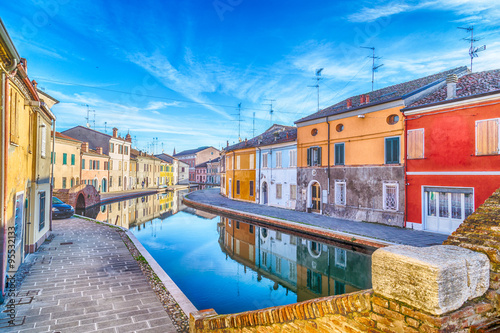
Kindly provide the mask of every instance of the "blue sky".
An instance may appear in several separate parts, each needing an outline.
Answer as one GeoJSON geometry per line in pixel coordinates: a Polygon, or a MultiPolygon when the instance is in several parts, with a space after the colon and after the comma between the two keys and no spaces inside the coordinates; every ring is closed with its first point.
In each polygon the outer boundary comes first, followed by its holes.
{"type": "Polygon", "coordinates": [[[129,131],[136,140],[133,145],[150,151],[153,138],[158,138],[156,152],[188,149],[204,145],[225,146],[227,140],[233,144],[238,138],[237,104],[241,103],[241,138],[251,138],[255,111],[255,133],[259,134],[271,126],[269,99],[273,99],[273,122],[292,126],[294,121],[317,110],[317,96],[313,78],[316,68],[324,68],[320,85],[320,107],[324,108],[352,95],[371,91],[371,66],[370,51],[360,46],[374,46],[382,66],[376,74],[375,89],[463,65],[470,65],[467,42],[460,39],[469,35],[456,27],[474,25],[477,36],[483,39],[476,45],[487,44],[487,48],[474,63],[474,72],[500,68],[500,2],[496,0],[350,1],[195,0],[189,1],[154,0],[132,1],[19,0],[3,3],[0,14],[20,54],[28,60],[28,73],[45,91],[60,101],[53,109],[58,119],[58,130],[86,124],[87,106],[95,111],[96,129],[110,133],[110,128],[117,127],[122,137],[129,131]]]}

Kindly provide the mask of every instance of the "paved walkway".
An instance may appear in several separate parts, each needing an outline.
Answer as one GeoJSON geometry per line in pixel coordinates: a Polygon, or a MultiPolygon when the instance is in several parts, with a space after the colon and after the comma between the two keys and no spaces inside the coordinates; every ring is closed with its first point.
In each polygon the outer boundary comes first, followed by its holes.
{"type": "Polygon", "coordinates": [[[16,324],[24,323],[15,327],[5,327],[5,320],[0,320],[0,332],[111,332],[115,333],[134,332],[177,332],[175,326],[135,260],[125,245],[116,229],[78,218],[54,220],[53,227],[54,238],[50,242],[46,242],[37,252],[29,257],[32,264],[17,293],[16,302],[27,303],[16,305],[16,324]]]}
{"type": "Polygon", "coordinates": [[[219,207],[232,209],[262,216],[272,217],[285,220],[302,223],[355,235],[382,240],[394,243],[416,246],[427,246],[440,244],[449,236],[441,234],[402,228],[373,223],[359,222],[335,218],[317,214],[301,212],[251,203],[232,200],[225,197],[219,194],[219,189],[207,189],[190,193],[187,197],[191,200],[219,207]]]}

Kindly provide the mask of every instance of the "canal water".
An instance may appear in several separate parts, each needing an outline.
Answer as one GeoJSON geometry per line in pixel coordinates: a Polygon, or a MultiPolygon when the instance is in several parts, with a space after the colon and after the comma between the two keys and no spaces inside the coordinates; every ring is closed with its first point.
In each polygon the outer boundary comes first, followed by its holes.
{"type": "Polygon", "coordinates": [[[371,250],[339,244],[332,241],[319,240],[297,234],[293,235],[272,228],[264,227],[186,207],[182,202],[182,191],[155,194],[113,203],[82,212],[87,216],[128,228],[138,239],[165,271],[199,310],[213,308],[220,314],[234,313],[293,303],[324,296],[341,294],[371,288],[371,250]]]}

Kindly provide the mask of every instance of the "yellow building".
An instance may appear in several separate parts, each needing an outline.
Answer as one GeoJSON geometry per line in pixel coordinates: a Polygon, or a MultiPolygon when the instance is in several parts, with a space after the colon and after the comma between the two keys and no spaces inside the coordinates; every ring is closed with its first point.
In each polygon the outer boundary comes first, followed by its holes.
{"type": "Polygon", "coordinates": [[[226,197],[234,199],[255,202],[256,200],[255,189],[256,171],[256,167],[255,163],[256,159],[256,149],[253,145],[253,140],[245,141],[226,148],[223,153],[223,157],[225,160],[225,184],[224,183],[226,197]]]}
{"type": "Polygon", "coordinates": [[[365,94],[354,96],[295,122],[298,128],[297,137],[298,170],[297,175],[298,187],[297,210],[319,213],[347,219],[382,223],[404,227],[405,197],[404,165],[405,161],[404,124],[401,109],[445,85],[446,76],[451,73],[462,74],[467,72],[466,66],[448,71],[391,86],[365,94]]]}
{"type": "Polygon", "coordinates": [[[2,130],[0,150],[1,176],[0,192],[2,205],[1,213],[0,234],[5,236],[0,237],[0,304],[5,294],[6,276],[12,277],[24,259],[26,253],[36,250],[39,244],[48,236],[51,224],[50,157],[51,150],[50,139],[50,129],[55,119],[49,108],[57,101],[45,94],[40,98],[35,81],[30,82],[27,73],[27,61],[19,56],[1,20],[0,21],[1,120],[0,125],[2,130]]]}

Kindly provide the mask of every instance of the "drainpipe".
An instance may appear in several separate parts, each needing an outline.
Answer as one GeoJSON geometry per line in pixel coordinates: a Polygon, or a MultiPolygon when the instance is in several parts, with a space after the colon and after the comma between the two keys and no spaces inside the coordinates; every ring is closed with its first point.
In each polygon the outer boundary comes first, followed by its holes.
{"type": "MultiPolygon", "coordinates": [[[[52,120],[52,134],[53,132],[52,141],[52,149],[51,160],[51,164],[50,195],[50,205],[49,224],[49,231],[52,231],[52,200],[54,185],[54,176],[55,154],[55,146],[56,126],[56,119],[52,120]]],[[[80,169],[80,182],[81,180],[81,171],[80,169]]],[[[80,168],[81,170],[81,165],[80,168]]]]}
{"type": "Polygon", "coordinates": [[[326,120],[328,127],[328,155],[327,153],[328,159],[328,168],[327,172],[328,180],[328,186],[327,193],[330,194],[330,157],[330,125],[329,120],[327,115],[326,120]]]}
{"type": "Polygon", "coordinates": [[[235,153],[233,150],[232,163],[233,177],[231,187],[232,185],[231,194],[232,198],[230,199],[233,199],[235,195],[234,189],[235,183],[235,153]]]}
{"type": "MultiPolygon", "coordinates": [[[[1,166],[2,164],[1,173],[1,186],[0,190],[2,210],[1,211],[1,233],[3,237],[2,252],[4,254],[6,253],[7,245],[7,221],[5,220],[6,214],[6,194],[7,188],[6,184],[7,170],[7,150],[6,129],[7,123],[6,114],[7,114],[5,109],[7,104],[6,99],[7,85],[5,72],[2,72],[1,87],[2,102],[1,109],[1,117],[2,121],[1,130],[1,166]]],[[[5,272],[6,262],[4,262],[7,256],[3,255],[0,259],[0,300],[0,304],[3,303],[4,297],[5,276],[5,272]]]]}
{"type": "Polygon", "coordinates": [[[260,189],[261,169],[262,159],[261,148],[259,147],[256,148],[259,150],[259,172],[258,181],[259,187],[258,185],[259,191],[259,204],[261,204],[261,196],[260,189]]]}

